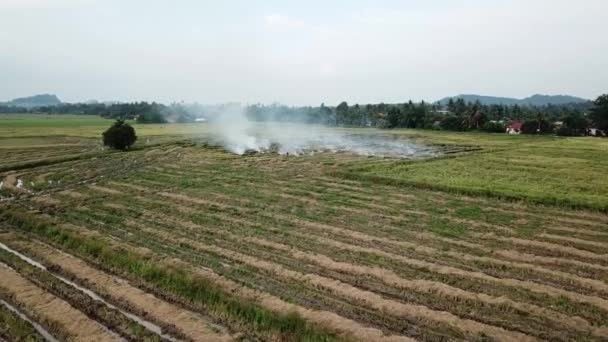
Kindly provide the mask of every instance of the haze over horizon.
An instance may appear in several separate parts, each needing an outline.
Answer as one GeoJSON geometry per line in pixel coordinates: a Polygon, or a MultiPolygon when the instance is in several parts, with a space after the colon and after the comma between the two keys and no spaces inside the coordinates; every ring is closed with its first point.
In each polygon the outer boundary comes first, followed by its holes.
{"type": "Polygon", "coordinates": [[[434,101],[446,96],[474,94],[521,98],[535,94],[566,94],[591,99],[606,91],[608,80],[608,21],[608,1],[584,0],[575,4],[565,0],[504,1],[498,0],[433,1],[337,1],[329,3],[315,0],[299,4],[276,1],[233,1],[220,3],[185,0],[176,5],[158,1],[78,0],[1,0],[0,21],[4,24],[0,34],[0,101],[41,93],[57,94],[66,102],[86,101],[90,99],[123,101],[142,100],[166,102],[179,101],[210,103],[232,102],[255,103],[279,102],[292,105],[336,104],[343,100],[353,103],[401,102],[408,99],[434,101]]]}

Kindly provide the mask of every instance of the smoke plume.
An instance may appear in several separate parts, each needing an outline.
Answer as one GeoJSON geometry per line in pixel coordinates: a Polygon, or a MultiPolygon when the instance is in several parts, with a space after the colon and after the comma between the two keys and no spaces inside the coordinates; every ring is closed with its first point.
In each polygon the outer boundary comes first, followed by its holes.
{"type": "Polygon", "coordinates": [[[265,153],[277,153],[283,155],[295,155],[310,154],[322,152],[348,152],[360,155],[403,158],[415,158],[432,156],[433,152],[430,148],[416,144],[396,135],[383,133],[378,130],[370,128],[354,130],[341,129],[312,124],[304,124],[270,121],[259,122],[249,121],[241,105],[226,105],[210,122],[215,137],[212,142],[222,146],[227,150],[239,155],[252,152],[265,153]]]}

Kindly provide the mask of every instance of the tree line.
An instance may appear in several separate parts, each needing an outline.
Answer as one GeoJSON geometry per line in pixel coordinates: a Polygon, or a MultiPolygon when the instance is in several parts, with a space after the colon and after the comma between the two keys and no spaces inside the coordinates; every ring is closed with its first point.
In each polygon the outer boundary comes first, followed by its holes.
{"type": "MultiPolygon", "coordinates": [[[[295,107],[278,104],[267,105],[257,104],[245,106],[242,110],[250,121],[277,121],[321,124],[330,126],[347,127],[404,128],[433,129],[457,131],[478,130],[490,132],[505,132],[505,126],[512,122],[522,122],[522,133],[545,133],[554,132],[556,122],[561,123],[555,132],[562,135],[583,135],[589,127],[608,130],[608,94],[599,97],[593,102],[558,105],[534,106],[504,105],[484,105],[478,102],[466,102],[461,98],[442,104],[410,101],[396,104],[358,104],[350,105],[346,102],[342,102],[335,107],[327,105],[295,107]]],[[[30,113],[98,115],[108,118],[135,120],[140,123],[193,122],[198,118],[205,118],[210,120],[222,114],[229,105],[208,106],[197,104],[175,103],[168,105],[153,102],[113,103],[80,103],[38,107],[29,109],[10,106],[0,106],[0,113],[30,113]]]]}
{"type": "Polygon", "coordinates": [[[190,122],[195,120],[194,115],[187,110],[184,106],[177,104],[166,105],[154,102],[135,102],[131,103],[118,103],[114,104],[94,103],[63,103],[59,105],[43,106],[32,108],[28,108],[4,105],[0,105],[0,113],[25,113],[48,114],[66,114],[89,115],[97,115],[105,118],[135,120],[140,123],[190,122]]]}
{"type": "Polygon", "coordinates": [[[247,107],[246,114],[251,121],[283,121],[326,124],[330,126],[347,127],[407,128],[459,131],[479,130],[489,132],[504,132],[510,123],[518,122],[522,124],[522,134],[555,133],[562,135],[584,135],[590,127],[608,131],[608,95],[602,95],[594,101],[557,105],[534,106],[504,105],[484,105],[479,102],[466,102],[461,98],[455,100],[451,99],[446,104],[420,102],[416,103],[411,101],[398,104],[381,104],[351,105],[343,101],[335,107],[329,107],[322,104],[318,107],[290,107],[282,105],[252,105],[247,107]]]}

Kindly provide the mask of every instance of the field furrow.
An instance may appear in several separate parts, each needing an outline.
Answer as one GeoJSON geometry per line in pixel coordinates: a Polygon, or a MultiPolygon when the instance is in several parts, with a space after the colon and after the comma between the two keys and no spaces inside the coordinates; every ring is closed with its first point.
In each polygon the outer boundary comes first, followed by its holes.
{"type": "Polygon", "coordinates": [[[66,302],[46,292],[35,285],[4,264],[0,264],[0,276],[3,280],[0,288],[2,296],[8,301],[21,308],[38,321],[44,323],[53,334],[57,334],[58,337],[74,340],[87,341],[115,341],[118,336],[111,332],[106,328],[90,319],[83,313],[75,309],[66,302]]]}
{"type": "MultiPolygon", "coordinates": [[[[395,172],[476,157],[497,161],[504,148],[464,153],[466,148],[454,145],[436,146],[439,150],[457,154],[426,161],[365,157],[347,153],[323,153],[299,156],[268,154],[233,155],[218,148],[186,143],[167,143],[122,153],[100,153],[97,158],[86,158],[10,171],[12,186],[20,176],[31,193],[14,194],[0,205],[0,239],[9,249],[0,252],[0,261],[13,286],[0,285],[3,297],[62,340],[74,327],[43,310],[65,304],[101,339],[158,340],[334,341],[339,340],[390,341],[496,340],[600,341],[608,336],[608,215],[599,211],[556,207],[547,202],[516,200],[428,186],[415,174],[402,183],[380,178],[388,169],[395,172]],[[39,268],[15,255],[19,252],[41,263],[39,268]],[[35,308],[28,301],[39,296],[47,302],[35,308]],[[19,296],[19,285],[38,292],[19,296]],[[88,298],[78,288],[92,292],[99,300],[88,298]]],[[[534,159],[523,159],[510,166],[512,172],[541,172],[534,159]]],[[[22,151],[33,158],[56,158],[63,154],[57,149],[22,151]]],[[[66,148],[72,154],[81,146],[66,148]]]]}

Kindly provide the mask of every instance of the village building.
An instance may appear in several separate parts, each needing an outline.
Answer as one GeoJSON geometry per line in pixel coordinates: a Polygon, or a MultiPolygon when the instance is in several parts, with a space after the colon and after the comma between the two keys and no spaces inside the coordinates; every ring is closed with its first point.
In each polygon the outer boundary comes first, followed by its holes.
{"type": "Polygon", "coordinates": [[[506,127],[506,133],[509,134],[521,134],[523,125],[521,122],[517,121],[512,123],[506,127]]]}

